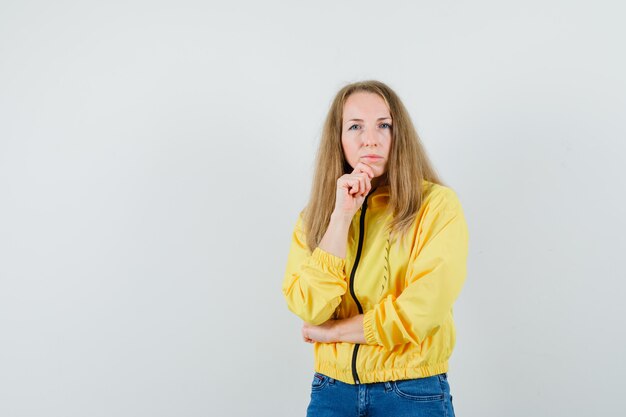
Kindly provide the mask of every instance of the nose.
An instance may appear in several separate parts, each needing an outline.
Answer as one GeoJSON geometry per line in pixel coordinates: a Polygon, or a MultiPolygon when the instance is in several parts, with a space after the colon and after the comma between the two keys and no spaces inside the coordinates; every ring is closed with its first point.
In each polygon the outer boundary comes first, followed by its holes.
{"type": "Polygon", "coordinates": [[[363,145],[366,146],[377,146],[378,142],[378,139],[376,135],[378,133],[373,129],[364,129],[363,135],[363,145]]]}

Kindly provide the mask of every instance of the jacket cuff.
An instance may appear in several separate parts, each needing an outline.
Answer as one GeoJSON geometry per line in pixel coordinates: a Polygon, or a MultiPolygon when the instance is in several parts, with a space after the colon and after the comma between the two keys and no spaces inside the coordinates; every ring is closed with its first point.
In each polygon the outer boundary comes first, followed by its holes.
{"type": "Polygon", "coordinates": [[[368,345],[379,345],[376,335],[374,327],[374,322],[375,310],[373,309],[364,314],[363,321],[364,334],[368,345]]]}
{"type": "Polygon", "coordinates": [[[341,258],[330,253],[325,251],[318,247],[316,247],[311,255],[311,259],[316,262],[327,268],[331,272],[335,275],[342,277],[344,277],[345,273],[345,259],[341,258]]]}

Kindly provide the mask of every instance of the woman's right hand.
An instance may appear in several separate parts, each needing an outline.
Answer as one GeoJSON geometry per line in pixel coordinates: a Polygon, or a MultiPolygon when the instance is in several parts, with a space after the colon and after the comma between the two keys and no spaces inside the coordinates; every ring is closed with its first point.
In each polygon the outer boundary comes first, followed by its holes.
{"type": "Polygon", "coordinates": [[[336,202],[333,214],[339,216],[348,221],[351,221],[355,213],[361,206],[365,198],[371,189],[371,181],[374,176],[374,171],[369,165],[359,162],[351,173],[342,175],[337,181],[336,202]]]}

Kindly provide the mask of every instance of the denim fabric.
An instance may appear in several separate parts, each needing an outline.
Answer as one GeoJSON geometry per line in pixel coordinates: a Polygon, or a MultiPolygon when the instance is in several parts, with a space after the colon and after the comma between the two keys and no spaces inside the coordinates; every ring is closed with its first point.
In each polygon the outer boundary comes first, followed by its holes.
{"type": "Polygon", "coordinates": [[[307,417],[337,417],[341,416],[360,417],[401,417],[405,416],[454,417],[454,410],[446,373],[423,378],[354,385],[339,381],[320,373],[315,372],[311,387],[311,398],[307,410],[307,417]]]}

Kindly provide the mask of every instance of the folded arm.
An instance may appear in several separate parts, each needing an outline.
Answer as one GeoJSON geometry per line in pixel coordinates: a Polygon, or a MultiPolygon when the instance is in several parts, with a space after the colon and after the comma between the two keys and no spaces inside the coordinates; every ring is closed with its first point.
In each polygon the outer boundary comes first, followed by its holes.
{"type": "Polygon", "coordinates": [[[427,208],[421,226],[420,237],[415,247],[411,250],[409,266],[407,270],[407,286],[397,298],[390,294],[368,312],[347,319],[339,320],[330,320],[319,326],[303,325],[302,333],[304,341],[325,343],[344,342],[384,346],[389,349],[396,345],[407,343],[421,344],[425,339],[437,331],[450,311],[463,286],[466,275],[466,264],[468,249],[468,231],[462,209],[454,193],[448,191],[447,197],[427,208]]]}
{"type": "Polygon", "coordinates": [[[437,332],[450,313],[454,303],[460,293],[466,277],[466,269],[468,250],[468,231],[463,212],[454,192],[449,189],[441,200],[426,209],[417,245],[411,250],[410,261],[406,277],[407,285],[399,296],[389,295],[367,312],[363,316],[364,331],[367,344],[384,346],[389,349],[396,345],[407,343],[421,344],[426,338],[437,332]]]}

